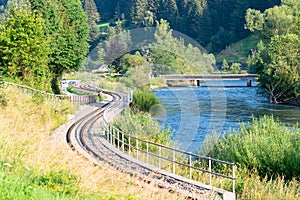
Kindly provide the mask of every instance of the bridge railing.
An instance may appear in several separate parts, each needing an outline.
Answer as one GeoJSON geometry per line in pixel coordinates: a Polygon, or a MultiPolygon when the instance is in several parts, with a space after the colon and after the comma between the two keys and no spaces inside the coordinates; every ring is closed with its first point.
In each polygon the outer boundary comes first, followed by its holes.
{"type": "Polygon", "coordinates": [[[65,95],[60,95],[43,92],[30,87],[13,83],[8,82],[4,82],[4,84],[11,86],[14,86],[18,88],[21,93],[30,95],[34,96],[35,95],[41,95],[46,99],[52,101],[68,101],[73,104],[82,104],[95,103],[98,97],[97,95],[75,95],[71,96],[65,95]]]}
{"type": "Polygon", "coordinates": [[[116,113],[120,113],[124,109],[126,104],[122,103],[112,109],[107,109],[104,115],[106,126],[105,136],[107,141],[121,151],[138,160],[157,168],[191,180],[204,183],[212,187],[216,187],[214,183],[214,177],[226,179],[231,182],[232,193],[235,194],[235,164],[212,158],[198,155],[190,152],[186,152],[178,149],[159,144],[125,133],[108,122],[114,117],[116,113]]]}

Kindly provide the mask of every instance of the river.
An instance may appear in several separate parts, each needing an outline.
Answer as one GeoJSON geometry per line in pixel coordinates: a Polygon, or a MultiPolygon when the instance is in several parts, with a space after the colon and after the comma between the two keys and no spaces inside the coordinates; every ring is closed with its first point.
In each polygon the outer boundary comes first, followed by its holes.
{"type": "Polygon", "coordinates": [[[205,87],[174,87],[159,89],[153,91],[161,101],[167,112],[163,115],[155,117],[162,126],[171,128],[174,132],[172,140],[176,142],[182,150],[190,151],[196,153],[207,135],[215,132],[219,134],[223,134],[233,129],[238,129],[241,122],[250,122],[253,116],[257,118],[264,115],[272,115],[277,118],[282,122],[292,126],[300,121],[300,107],[296,107],[283,105],[274,105],[269,103],[269,99],[261,91],[258,87],[239,87],[246,85],[245,81],[213,81],[204,83],[205,87]]]}

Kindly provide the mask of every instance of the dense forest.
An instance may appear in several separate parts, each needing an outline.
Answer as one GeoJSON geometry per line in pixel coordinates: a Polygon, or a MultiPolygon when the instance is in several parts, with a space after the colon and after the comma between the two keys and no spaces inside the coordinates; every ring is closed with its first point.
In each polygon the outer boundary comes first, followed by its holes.
{"type": "MultiPolygon", "coordinates": [[[[279,0],[192,0],[81,0],[83,6],[89,17],[89,23],[91,26],[91,36],[93,41],[100,35],[97,32],[96,22],[103,22],[113,22],[119,20],[126,20],[126,25],[132,28],[147,26],[155,26],[155,21],[159,21],[163,19],[167,20],[170,24],[171,29],[181,32],[193,38],[209,51],[215,54],[219,52],[227,46],[249,35],[250,31],[244,28],[246,9],[251,8],[262,11],[275,5],[279,5],[281,1],[279,0]]],[[[0,4],[4,5],[8,0],[1,0],[0,4]]]]}
{"type": "Polygon", "coordinates": [[[101,0],[95,0],[96,5],[101,16],[101,21],[119,20],[117,19],[125,20],[132,28],[146,26],[155,26],[155,21],[160,21],[160,19],[165,19],[170,23],[170,27],[175,30],[185,34],[193,38],[203,46],[210,52],[217,53],[230,44],[239,40],[250,34],[250,31],[244,29],[246,9],[251,8],[262,11],[275,5],[279,5],[281,0],[196,0],[101,0]]]}

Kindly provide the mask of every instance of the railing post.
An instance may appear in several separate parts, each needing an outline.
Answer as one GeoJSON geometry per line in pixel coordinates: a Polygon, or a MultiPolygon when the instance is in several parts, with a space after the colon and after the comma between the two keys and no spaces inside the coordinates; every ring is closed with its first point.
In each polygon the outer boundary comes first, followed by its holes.
{"type": "Polygon", "coordinates": [[[212,170],[211,163],[211,159],[209,156],[209,184],[211,187],[212,183],[212,170]]]}
{"type": "Polygon", "coordinates": [[[117,134],[117,138],[118,150],[120,147],[120,132],[118,128],[117,134]]]}
{"type": "Polygon", "coordinates": [[[109,141],[109,134],[110,128],[110,124],[108,124],[106,130],[106,140],[109,141]]]}
{"type": "Polygon", "coordinates": [[[235,166],[233,163],[232,168],[232,176],[233,180],[231,181],[233,181],[232,185],[233,189],[233,193],[235,194],[235,166]]]}
{"type": "Polygon", "coordinates": [[[161,167],[161,146],[159,146],[159,155],[158,166],[159,170],[161,167]]]}
{"type": "Polygon", "coordinates": [[[138,144],[138,139],[136,137],[136,158],[137,160],[139,155],[138,152],[139,151],[138,144]]]}
{"type": "Polygon", "coordinates": [[[112,142],[112,137],[114,133],[114,129],[115,128],[111,127],[110,132],[109,136],[110,134],[110,144],[114,144],[112,142]]]}
{"type": "Polygon", "coordinates": [[[125,152],[125,148],[124,145],[125,147],[124,142],[124,133],[122,131],[121,135],[122,133],[122,151],[125,152]]]}
{"type": "Polygon", "coordinates": [[[191,181],[192,177],[192,157],[190,153],[189,155],[189,178],[191,181]]]}
{"type": "Polygon", "coordinates": [[[175,153],[176,153],[173,149],[173,159],[172,157],[173,165],[172,169],[173,167],[172,171],[175,175],[176,169],[175,171],[175,166],[176,157],[175,153]]]}
{"type": "Polygon", "coordinates": [[[130,145],[131,147],[130,142],[131,138],[129,133],[128,138],[128,150],[130,156],[131,154],[131,152],[130,145]]]}
{"type": "Polygon", "coordinates": [[[146,163],[149,164],[149,159],[148,161],[149,157],[148,159],[149,155],[149,144],[147,140],[146,142],[146,163]]]}

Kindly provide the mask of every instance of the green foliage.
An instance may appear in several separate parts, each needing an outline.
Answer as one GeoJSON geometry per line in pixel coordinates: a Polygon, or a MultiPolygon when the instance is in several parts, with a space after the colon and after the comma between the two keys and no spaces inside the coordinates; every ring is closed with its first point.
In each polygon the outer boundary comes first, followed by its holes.
{"type": "Polygon", "coordinates": [[[131,37],[129,32],[121,30],[118,30],[117,27],[109,27],[107,40],[100,45],[98,53],[100,58],[100,60],[109,65],[115,65],[115,69],[118,73],[121,69],[119,68],[121,67],[118,63],[120,58],[126,54],[129,50],[129,45],[131,42],[131,37]]]}
{"type": "Polygon", "coordinates": [[[51,51],[49,47],[49,40],[45,34],[45,29],[46,27],[43,19],[38,15],[32,12],[28,2],[23,4],[23,0],[21,3],[11,2],[6,11],[5,18],[0,27],[0,56],[1,58],[0,63],[2,75],[13,79],[17,82],[22,82],[32,87],[46,91],[49,91],[50,87],[50,79],[51,75],[48,68],[49,59],[48,57],[51,51]]]}
{"type": "Polygon", "coordinates": [[[149,77],[150,71],[150,67],[147,65],[141,65],[143,66],[138,66],[134,68],[129,69],[126,73],[125,76],[120,79],[121,82],[125,83],[126,86],[130,88],[143,88],[149,85],[150,81],[149,77]]]}
{"type": "Polygon", "coordinates": [[[75,185],[77,178],[73,175],[67,172],[68,171],[60,170],[62,171],[55,172],[51,172],[47,174],[36,176],[31,178],[34,185],[40,186],[52,192],[59,193],[57,194],[63,195],[75,193],[77,192],[75,185]]]}
{"type": "Polygon", "coordinates": [[[146,16],[145,16],[147,4],[147,1],[143,0],[132,0],[131,12],[130,15],[131,23],[136,27],[142,26],[143,24],[143,22],[146,16]]]}
{"type": "Polygon", "coordinates": [[[248,36],[251,33],[243,27],[246,22],[244,17],[246,13],[247,8],[253,8],[262,11],[275,5],[279,5],[282,0],[268,0],[266,1],[256,0],[200,0],[135,0],[131,1],[117,0],[104,0],[95,2],[101,14],[104,21],[115,20],[119,18],[127,20],[127,26],[135,27],[152,26],[154,22],[165,18],[170,24],[172,29],[174,29],[189,36],[208,48],[208,50],[213,50],[215,54],[219,52],[227,46],[248,36]]]}
{"type": "Polygon", "coordinates": [[[283,124],[277,121],[272,117],[265,116],[260,119],[253,119],[253,122],[248,124],[242,124],[239,131],[234,131],[231,133],[227,133],[224,138],[220,139],[215,145],[208,155],[212,157],[236,163],[240,166],[247,168],[250,170],[258,170],[259,175],[263,178],[267,175],[270,179],[272,175],[279,176],[283,175],[288,180],[299,177],[300,173],[300,157],[299,150],[300,146],[299,135],[300,137],[299,127],[290,128],[283,124]]]}
{"type": "Polygon", "coordinates": [[[72,199],[77,196],[79,189],[78,185],[76,184],[77,178],[66,171],[51,172],[47,174],[43,174],[43,172],[36,170],[29,169],[28,167],[16,167],[12,164],[6,162],[0,161],[0,193],[1,199],[62,199],[60,198],[68,199],[72,199]]]}
{"type": "Polygon", "coordinates": [[[100,20],[100,15],[98,11],[95,3],[94,0],[81,0],[82,4],[84,10],[88,16],[88,23],[90,27],[89,38],[90,42],[96,41],[99,37],[100,35],[100,31],[97,25],[97,24],[100,20]]]}
{"type": "Polygon", "coordinates": [[[230,73],[235,74],[239,74],[241,71],[241,64],[239,63],[235,63],[237,62],[233,63],[232,64],[230,67],[230,73]]]}
{"type": "Polygon", "coordinates": [[[52,76],[52,89],[57,92],[59,81],[63,72],[78,71],[88,51],[89,46],[88,43],[89,33],[88,18],[82,7],[81,2],[77,0],[65,0],[61,1],[55,0],[32,0],[32,10],[41,14],[45,22],[46,29],[45,30],[45,34],[50,40],[50,45],[51,53],[49,56],[50,61],[49,65],[52,76]]]}
{"type": "Polygon", "coordinates": [[[116,72],[119,72],[123,74],[125,74],[128,70],[133,69],[140,66],[148,64],[147,63],[147,62],[137,51],[137,53],[133,55],[129,54],[126,54],[121,58],[117,68],[119,70],[116,72]]]}
{"type": "Polygon", "coordinates": [[[300,11],[300,2],[293,0],[283,0],[282,5],[271,8],[262,13],[254,10],[248,10],[247,17],[247,26],[251,31],[258,30],[268,40],[265,40],[265,44],[261,42],[258,46],[258,52],[250,59],[249,64],[251,66],[251,70],[259,75],[259,80],[270,96],[271,103],[289,103],[291,100],[296,102],[300,95],[299,86],[300,79],[299,60],[300,54],[299,50],[300,42],[299,23],[300,11]]]}
{"type": "Polygon", "coordinates": [[[285,35],[289,33],[295,33],[299,28],[299,18],[300,2],[293,0],[282,0],[282,4],[279,6],[275,6],[266,10],[262,13],[258,10],[248,9],[246,15],[246,23],[245,28],[249,29],[252,32],[256,30],[261,32],[264,36],[264,37],[269,39],[276,35],[285,35]]]}
{"type": "Polygon", "coordinates": [[[91,93],[85,91],[79,90],[78,90],[75,88],[71,86],[68,86],[67,89],[68,92],[78,95],[90,95],[91,93]]]}
{"type": "Polygon", "coordinates": [[[262,87],[264,87],[271,98],[270,101],[273,103],[286,103],[290,101],[299,97],[300,93],[299,89],[300,75],[299,65],[300,59],[299,47],[300,45],[300,37],[294,34],[288,34],[288,35],[272,37],[271,42],[266,45],[261,42],[258,46],[258,51],[253,57],[250,61],[251,69],[259,75],[259,80],[261,83],[262,87]]]}
{"type": "Polygon", "coordinates": [[[216,57],[217,62],[221,62],[225,59],[227,60],[225,61],[232,63],[234,62],[247,63],[249,56],[249,51],[256,48],[258,43],[261,39],[259,35],[260,34],[251,34],[251,35],[230,45],[220,52],[216,57]]]}
{"type": "Polygon", "coordinates": [[[125,112],[121,115],[117,117],[114,123],[115,126],[127,134],[128,134],[139,137],[139,138],[166,145],[170,144],[171,137],[172,133],[173,132],[168,129],[161,129],[158,122],[151,117],[150,114],[146,113],[135,113],[129,110],[125,110],[125,112]]]}
{"type": "Polygon", "coordinates": [[[216,63],[213,54],[207,54],[198,48],[189,43],[186,46],[183,38],[175,38],[172,34],[172,30],[170,30],[169,23],[164,20],[160,20],[160,22],[157,22],[157,29],[154,35],[156,41],[150,45],[150,56],[152,61],[157,65],[154,70],[157,74],[172,73],[180,73],[191,74],[195,73],[202,74],[209,73],[213,71],[212,64],[216,63]]]}
{"type": "Polygon", "coordinates": [[[151,108],[152,107],[161,103],[159,99],[151,92],[145,89],[137,89],[139,90],[135,90],[133,94],[133,99],[132,106],[136,109],[140,111],[147,112],[149,112],[151,108]]]}
{"type": "Polygon", "coordinates": [[[229,66],[225,58],[222,63],[222,69],[223,71],[227,71],[229,68],[229,66]]]}

